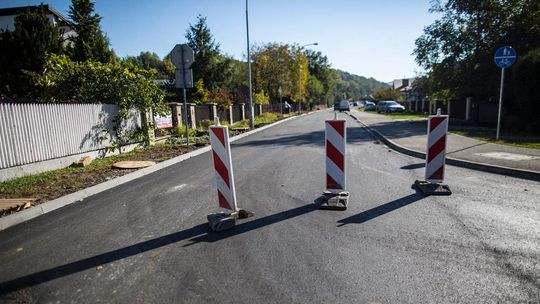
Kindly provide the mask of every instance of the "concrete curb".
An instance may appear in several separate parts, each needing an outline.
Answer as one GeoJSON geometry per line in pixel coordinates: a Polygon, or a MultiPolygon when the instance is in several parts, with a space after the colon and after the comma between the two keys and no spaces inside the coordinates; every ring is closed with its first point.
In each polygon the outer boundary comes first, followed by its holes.
{"type": "MultiPolygon", "coordinates": [[[[170,159],[119,177],[58,198],[13,214],[0,218],[0,231],[10,227],[27,221],[31,219],[65,206],[82,200],[93,195],[97,194],[144,176],[194,157],[212,150],[210,146],[206,146],[196,150],[170,159]]],[[[309,113],[287,118],[273,123],[244,133],[231,138],[229,142],[233,142],[296,118],[311,114],[309,113]]]]}
{"type": "MultiPolygon", "coordinates": [[[[446,160],[446,164],[475,170],[498,174],[535,181],[540,181],[540,172],[535,171],[511,168],[507,167],[488,164],[447,157],[446,160]]],[[[349,113],[350,116],[362,125],[374,136],[391,148],[403,154],[419,158],[425,160],[426,154],[422,152],[407,148],[400,145],[387,138],[382,134],[373,128],[370,127],[359,119],[359,118],[349,113]]]]}

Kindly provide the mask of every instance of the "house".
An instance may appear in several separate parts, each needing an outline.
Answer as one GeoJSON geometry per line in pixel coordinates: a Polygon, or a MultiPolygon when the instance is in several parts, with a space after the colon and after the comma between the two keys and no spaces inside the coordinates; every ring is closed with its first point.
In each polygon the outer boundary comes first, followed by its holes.
{"type": "MultiPolygon", "coordinates": [[[[53,25],[58,26],[63,38],[65,43],[69,43],[70,38],[77,35],[72,27],[71,22],[64,16],[52,7],[48,5],[42,5],[46,9],[48,18],[53,25]]],[[[0,9],[0,31],[13,31],[15,27],[15,17],[20,14],[25,12],[39,9],[40,6],[26,6],[22,7],[18,7],[6,8],[0,9]]]]}

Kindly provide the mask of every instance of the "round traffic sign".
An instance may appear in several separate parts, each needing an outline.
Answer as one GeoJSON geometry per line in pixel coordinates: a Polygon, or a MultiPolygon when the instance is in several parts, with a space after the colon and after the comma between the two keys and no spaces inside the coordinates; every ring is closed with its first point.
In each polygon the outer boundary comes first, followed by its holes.
{"type": "Polygon", "coordinates": [[[517,56],[516,51],[510,46],[503,46],[505,47],[501,47],[496,51],[495,56],[495,62],[498,67],[503,68],[507,68],[511,66],[515,63],[517,56]]]}

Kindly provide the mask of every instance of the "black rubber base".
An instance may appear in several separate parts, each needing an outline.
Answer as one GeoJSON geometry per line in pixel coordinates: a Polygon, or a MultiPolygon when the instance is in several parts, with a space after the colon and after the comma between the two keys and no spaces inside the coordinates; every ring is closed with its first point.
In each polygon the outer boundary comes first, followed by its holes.
{"type": "Polygon", "coordinates": [[[451,195],[452,193],[448,185],[439,183],[432,183],[425,181],[416,180],[414,184],[417,188],[427,195],[451,195]]]}
{"type": "Polygon", "coordinates": [[[345,210],[347,209],[349,194],[347,191],[345,191],[338,193],[333,193],[328,191],[324,191],[320,201],[319,209],[328,210],[345,210]]]}

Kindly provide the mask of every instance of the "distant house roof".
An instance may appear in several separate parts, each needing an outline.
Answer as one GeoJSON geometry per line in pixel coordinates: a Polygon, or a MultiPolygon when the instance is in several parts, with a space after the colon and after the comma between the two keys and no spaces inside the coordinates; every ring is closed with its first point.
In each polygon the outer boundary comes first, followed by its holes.
{"type": "Polygon", "coordinates": [[[403,79],[397,79],[393,81],[393,88],[398,91],[404,92],[413,90],[413,83],[415,82],[415,78],[407,78],[403,79]]]}
{"type": "Polygon", "coordinates": [[[59,12],[50,6],[45,4],[41,5],[31,6],[18,7],[6,8],[0,9],[0,16],[9,16],[18,15],[25,12],[35,10],[42,6],[48,11],[48,13],[56,17],[57,18],[59,22],[64,23],[64,24],[69,26],[71,25],[71,21],[64,16],[59,12]]]}

